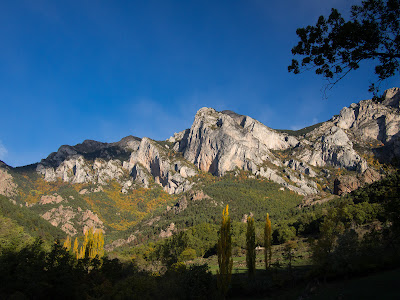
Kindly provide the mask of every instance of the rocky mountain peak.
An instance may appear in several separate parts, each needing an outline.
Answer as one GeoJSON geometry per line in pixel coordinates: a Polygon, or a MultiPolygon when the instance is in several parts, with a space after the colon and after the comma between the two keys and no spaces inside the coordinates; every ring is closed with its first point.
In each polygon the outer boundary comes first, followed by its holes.
{"type": "Polygon", "coordinates": [[[385,100],[381,103],[371,100],[363,100],[342,109],[339,115],[317,127],[313,126],[301,135],[272,129],[250,117],[227,110],[219,112],[212,108],[204,107],[198,110],[191,127],[175,134],[165,142],[158,142],[145,137],[141,139],[131,136],[126,137],[115,143],[104,143],[88,140],[74,146],[65,145],[38,165],[37,171],[45,176],[46,180],[62,179],[73,183],[92,182],[104,183],[111,179],[116,179],[122,185],[125,192],[136,183],[149,188],[152,179],[170,193],[178,193],[190,189],[192,185],[187,178],[195,175],[200,170],[219,176],[236,169],[248,171],[255,176],[261,176],[279,183],[292,190],[304,194],[317,193],[315,177],[324,176],[318,168],[325,167],[343,168],[363,174],[370,168],[363,154],[356,151],[354,146],[369,148],[371,143],[382,143],[386,148],[384,155],[390,159],[400,156],[400,143],[399,139],[400,117],[397,107],[400,95],[398,87],[385,91],[385,100]]]}
{"type": "Polygon", "coordinates": [[[7,164],[0,160],[0,168],[10,168],[7,164]]]}
{"type": "Polygon", "coordinates": [[[396,108],[400,108],[400,88],[396,87],[386,90],[383,96],[384,100],[383,100],[382,104],[396,108]]]}
{"type": "Polygon", "coordinates": [[[398,136],[400,125],[400,115],[396,108],[399,104],[400,94],[400,88],[392,88],[384,93],[385,100],[381,103],[371,100],[363,100],[356,104],[354,103],[349,106],[342,109],[338,117],[333,118],[333,122],[339,127],[345,130],[347,130],[359,140],[367,141],[370,140],[376,140],[385,144],[390,142],[394,137],[398,136]]]}
{"type": "Polygon", "coordinates": [[[78,144],[73,147],[76,151],[83,153],[89,153],[97,151],[102,149],[108,146],[108,144],[92,140],[85,140],[80,144],[78,144]]]}
{"type": "Polygon", "coordinates": [[[130,135],[128,136],[123,138],[118,142],[112,143],[112,145],[120,147],[126,150],[127,151],[133,151],[137,150],[141,140],[140,138],[130,135]]]}
{"type": "Polygon", "coordinates": [[[9,172],[11,168],[6,164],[2,161],[0,159],[0,195],[8,196],[12,196],[16,194],[17,186],[14,182],[12,177],[9,172]]]}

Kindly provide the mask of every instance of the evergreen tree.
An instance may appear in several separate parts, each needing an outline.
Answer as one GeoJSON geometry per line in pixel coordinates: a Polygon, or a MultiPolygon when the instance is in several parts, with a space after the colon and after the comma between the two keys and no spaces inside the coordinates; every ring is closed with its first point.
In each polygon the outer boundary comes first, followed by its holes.
{"type": "Polygon", "coordinates": [[[249,277],[254,277],[255,269],[256,256],[256,252],[255,247],[256,249],[255,240],[255,229],[254,218],[250,216],[247,218],[247,222],[246,243],[246,262],[248,270],[249,277]]]}
{"type": "Polygon", "coordinates": [[[272,247],[271,249],[272,241],[272,229],[271,222],[269,218],[269,214],[267,213],[266,221],[264,231],[264,244],[265,250],[264,248],[265,262],[265,268],[268,269],[271,264],[272,254],[272,247]]]}
{"type": "Polygon", "coordinates": [[[227,205],[223,212],[222,216],[221,227],[219,234],[219,238],[217,246],[219,271],[218,269],[217,274],[217,281],[218,287],[223,296],[226,295],[229,288],[231,278],[233,261],[232,256],[232,247],[230,227],[231,227],[231,222],[227,205]]]}
{"type": "Polygon", "coordinates": [[[164,244],[161,248],[161,255],[162,259],[167,266],[169,267],[178,262],[179,258],[181,254],[187,247],[188,243],[188,239],[186,233],[183,231],[173,235],[170,239],[166,240],[164,244]]]}

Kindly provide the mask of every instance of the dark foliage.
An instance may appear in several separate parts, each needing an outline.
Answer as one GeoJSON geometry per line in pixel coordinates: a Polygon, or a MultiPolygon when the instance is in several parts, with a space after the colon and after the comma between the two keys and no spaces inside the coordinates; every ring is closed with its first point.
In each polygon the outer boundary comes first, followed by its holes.
{"type": "Polygon", "coordinates": [[[58,242],[54,243],[50,251],[43,250],[41,240],[37,240],[32,244],[16,252],[10,251],[0,255],[0,282],[0,299],[6,299],[14,297],[24,299],[116,299],[210,299],[214,298],[215,284],[207,265],[193,265],[188,268],[182,264],[173,264],[164,275],[140,271],[131,263],[122,263],[116,259],[111,260],[105,257],[91,259],[87,258],[77,260],[58,242]]]}
{"type": "Polygon", "coordinates": [[[52,225],[37,214],[33,212],[26,207],[22,207],[12,204],[9,199],[2,195],[0,195],[0,215],[6,216],[18,225],[23,227],[25,232],[34,237],[39,237],[45,241],[49,242],[54,240],[54,238],[64,238],[65,234],[63,231],[52,225]]]}
{"type": "MultiPolygon", "coordinates": [[[[400,70],[400,0],[366,0],[360,5],[351,7],[351,19],[347,22],[334,7],[328,18],[320,16],[315,26],[308,26],[304,28],[299,28],[296,32],[300,40],[292,50],[293,55],[299,55],[303,57],[301,61],[293,59],[288,71],[297,74],[304,70],[314,69],[316,74],[321,75],[329,81],[328,88],[334,85],[351,71],[359,68],[361,62],[367,60],[377,60],[375,67],[375,72],[378,77],[378,82],[398,74],[400,70]]],[[[376,91],[376,86],[372,84],[369,90],[376,91]]]]}

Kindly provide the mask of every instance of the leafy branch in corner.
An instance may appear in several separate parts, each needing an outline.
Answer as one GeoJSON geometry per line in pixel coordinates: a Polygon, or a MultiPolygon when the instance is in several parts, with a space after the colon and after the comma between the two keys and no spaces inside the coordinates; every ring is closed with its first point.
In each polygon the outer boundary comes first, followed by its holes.
{"type": "Polygon", "coordinates": [[[308,26],[304,28],[298,28],[296,32],[300,40],[296,46],[292,48],[292,54],[303,56],[301,60],[293,59],[288,71],[297,74],[313,69],[317,75],[322,75],[328,82],[325,91],[330,89],[352,71],[358,69],[362,61],[375,61],[375,73],[378,77],[377,81],[371,84],[369,90],[376,96],[379,91],[379,86],[382,81],[400,73],[400,0],[366,0],[360,5],[352,6],[350,20],[346,21],[336,9],[332,8],[331,13],[328,18],[320,16],[315,26],[308,26]]]}

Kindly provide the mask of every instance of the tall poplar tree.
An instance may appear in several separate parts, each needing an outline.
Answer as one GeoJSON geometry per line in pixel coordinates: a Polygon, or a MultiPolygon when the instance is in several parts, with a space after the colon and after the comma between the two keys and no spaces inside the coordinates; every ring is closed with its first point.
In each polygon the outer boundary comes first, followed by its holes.
{"type": "Polygon", "coordinates": [[[264,231],[264,244],[265,250],[264,249],[265,260],[265,268],[268,269],[271,264],[272,254],[272,247],[271,249],[272,241],[272,229],[271,222],[269,218],[269,214],[267,213],[264,231]]]}
{"type": "Polygon", "coordinates": [[[79,257],[79,249],[78,238],[75,238],[75,239],[72,252],[73,252],[73,253],[76,257],[77,260],[79,257]]]}
{"type": "Polygon", "coordinates": [[[68,252],[71,248],[71,240],[70,236],[67,236],[66,240],[64,242],[63,247],[66,248],[66,249],[68,252]]]}
{"type": "Polygon", "coordinates": [[[219,238],[217,246],[218,258],[219,269],[217,272],[217,280],[218,288],[222,294],[222,297],[226,295],[230,285],[232,270],[233,261],[232,256],[232,248],[230,226],[231,228],[231,222],[227,205],[223,212],[222,216],[221,227],[219,234],[219,238]]]}
{"type": "MultiPolygon", "coordinates": [[[[100,229],[96,230],[92,228],[91,228],[85,232],[83,244],[81,246],[79,251],[78,258],[83,258],[87,257],[91,259],[95,258],[97,254],[101,258],[104,254],[104,239],[102,231],[100,229]]],[[[77,240],[75,240],[76,244],[76,248],[77,246],[77,240]]],[[[75,250],[75,243],[74,245],[74,252],[75,250]]]]}
{"type": "Polygon", "coordinates": [[[247,223],[246,242],[246,262],[248,270],[248,273],[249,277],[254,277],[255,271],[256,256],[256,252],[255,247],[256,249],[255,240],[255,230],[254,217],[249,216],[247,219],[247,223]]]}

